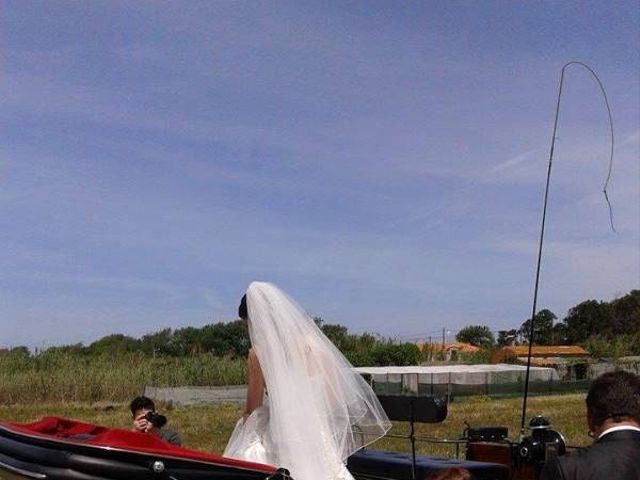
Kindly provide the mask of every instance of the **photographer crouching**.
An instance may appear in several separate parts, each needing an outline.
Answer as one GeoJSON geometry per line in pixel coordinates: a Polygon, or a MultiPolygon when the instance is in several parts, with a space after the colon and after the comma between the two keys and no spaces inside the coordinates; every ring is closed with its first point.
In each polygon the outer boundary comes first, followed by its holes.
{"type": "Polygon", "coordinates": [[[180,435],[176,432],[166,427],[167,418],[156,411],[154,402],[150,398],[143,396],[138,396],[131,402],[130,407],[132,414],[133,424],[132,431],[153,435],[172,445],[181,446],[182,442],[180,435]]]}

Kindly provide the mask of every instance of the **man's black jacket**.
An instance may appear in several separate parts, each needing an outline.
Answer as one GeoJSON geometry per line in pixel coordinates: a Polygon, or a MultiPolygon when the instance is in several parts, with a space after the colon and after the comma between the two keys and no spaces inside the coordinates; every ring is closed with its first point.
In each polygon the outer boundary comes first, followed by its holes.
{"type": "Polygon", "coordinates": [[[640,432],[632,430],[621,430],[608,433],[595,442],[592,446],[551,460],[543,468],[541,480],[640,480],[640,432]]]}

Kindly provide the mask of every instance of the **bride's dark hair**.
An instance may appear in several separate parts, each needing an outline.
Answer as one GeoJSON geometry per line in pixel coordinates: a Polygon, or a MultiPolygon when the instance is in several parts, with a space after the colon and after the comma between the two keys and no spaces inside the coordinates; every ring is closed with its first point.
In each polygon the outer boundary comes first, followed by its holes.
{"type": "Polygon", "coordinates": [[[241,319],[246,320],[248,319],[248,313],[246,299],[246,293],[241,299],[240,306],[239,304],[238,310],[238,314],[241,319]]]}

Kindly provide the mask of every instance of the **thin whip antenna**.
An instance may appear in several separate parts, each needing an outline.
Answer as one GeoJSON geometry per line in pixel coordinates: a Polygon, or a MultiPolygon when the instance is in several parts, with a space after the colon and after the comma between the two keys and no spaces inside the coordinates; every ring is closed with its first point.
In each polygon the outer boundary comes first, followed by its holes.
{"type": "Polygon", "coordinates": [[[612,231],[616,232],[613,219],[613,210],[609,199],[607,190],[612,172],[615,140],[614,139],[614,130],[611,110],[606,91],[602,82],[594,70],[584,62],[574,61],[566,64],[563,69],[572,64],[577,64],[587,69],[592,75],[596,81],[603,95],[604,100],[608,115],[610,135],[610,155],[607,175],[603,187],[603,192],[609,211],[610,224],[612,231]]]}
{"type": "Polygon", "coordinates": [[[561,72],[552,137],[547,174],[539,244],[532,310],[529,332],[529,347],[528,352],[523,403],[521,421],[521,438],[525,433],[525,427],[531,363],[532,349],[534,341],[534,328],[539,286],[544,235],[552,166],[559,115],[561,99],[565,70],[571,65],[579,65],[587,69],[593,76],[597,82],[604,97],[605,103],[607,109],[609,121],[611,142],[608,172],[606,179],[603,186],[603,191],[609,210],[609,217],[611,229],[615,232],[612,207],[608,197],[607,190],[612,171],[614,147],[614,136],[612,115],[606,92],[603,85],[598,76],[592,68],[582,62],[576,61],[572,61],[567,63],[562,67],[561,72]]]}

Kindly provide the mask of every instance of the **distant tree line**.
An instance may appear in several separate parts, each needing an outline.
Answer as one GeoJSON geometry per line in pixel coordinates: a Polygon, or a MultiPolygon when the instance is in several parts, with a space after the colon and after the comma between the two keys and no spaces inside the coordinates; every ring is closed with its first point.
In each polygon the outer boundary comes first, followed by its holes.
{"type": "Polygon", "coordinates": [[[398,343],[380,336],[368,333],[358,334],[350,334],[346,326],[325,323],[322,319],[317,317],[315,321],[324,333],[354,366],[394,366],[417,365],[422,359],[422,353],[415,343],[398,343]]]}
{"type": "MultiPolygon", "coordinates": [[[[534,345],[565,345],[576,344],[585,346],[593,355],[614,356],[633,354],[640,354],[640,290],[633,290],[629,293],[610,302],[593,300],[586,300],[571,308],[563,319],[559,321],[556,315],[548,309],[542,309],[536,313],[534,327],[534,345]]],[[[496,339],[487,325],[471,325],[464,328],[455,336],[458,341],[465,342],[481,347],[490,348],[494,346],[521,345],[529,343],[531,320],[526,318],[519,328],[499,331],[496,339]]]]}
{"type": "Polygon", "coordinates": [[[84,355],[116,355],[131,352],[141,352],[151,357],[162,356],[180,357],[205,353],[212,353],[216,356],[226,356],[233,357],[246,356],[250,346],[249,338],[246,328],[240,320],[234,322],[209,324],[199,328],[195,327],[187,327],[173,330],[168,328],[136,338],[121,334],[113,334],[103,337],[87,346],[78,344],[50,347],[46,351],[57,351],[73,353],[84,355]]]}
{"type": "MultiPolygon", "coordinates": [[[[250,341],[247,329],[241,320],[209,324],[202,327],[187,327],[173,330],[169,328],[147,334],[137,338],[121,334],[112,334],[101,338],[88,345],[78,344],[50,347],[43,351],[36,352],[36,355],[57,353],[74,354],[81,356],[118,356],[136,352],[152,357],[185,357],[211,354],[217,357],[241,358],[247,356],[250,346],[250,341]]],[[[315,322],[325,334],[348,359],[354,366],[391,365],[415,365],[421,361],[421,351],[414,343],[397,343],[389,339],[370,333],[356,334],[349,333],[347,327],[341,325],[325,323],[323,319],[316,317],[315,322]]],[[[16,347],[10,350],[4,350],[5,354],[28,356],[32,355],[26,347],[16,347]]]]}
{"type": "MultiPolygon", "coordinates": [[[[571,308],[560,322],[554,313],[547,309],[540,310],[536,315],[534,345],[555,345],[578,344],[585,346],[594,356],[619,356],[633,354],[640,355],[640,290],[633,290],[627,294],[610,302],[591,300],[584,301],[571,308]]],[[[175,329],[165,329],[136,338],[121,334],[108,335],[88,345],[78,344],[50,347],[45,352],[77,354],[81,356],[111,356],[132,353],[143,354],[150,357],[186,357],[204,354],[218,357],[241,358],[246,356],[250,347],[249,333],[241,320],[175,329]]],[[[423,352],[413,343],[399,343],[372,333],[353,334],[343,325],[326,323],[322,318],[316,317],[315,322],[325,334],[347,358],[355,366],[415,365],[426,359],[428,352],[423,352]]],[[[498,331],[497,339],[487,325],[470,325],[459,331],[455,340],[480,346],[484,350],[476,355],[478,361],[486,361],[488,350],[507,345],[521,345],[529,342],[530,319],[525,319],[519,328],[498,331]]],[[[0,354],[25,357],[34,356],[26,347],[21,346],[10,349],[0,349],[0,354]]],[[[35,357],[44,352],[36,352],[35,357]]]]}

